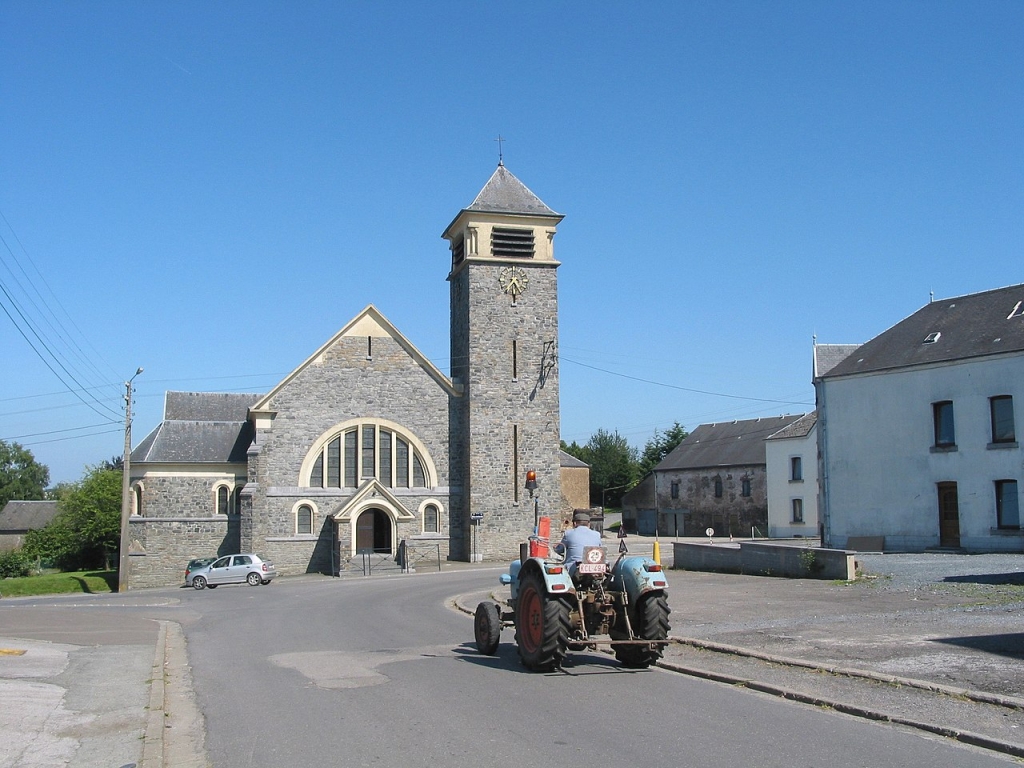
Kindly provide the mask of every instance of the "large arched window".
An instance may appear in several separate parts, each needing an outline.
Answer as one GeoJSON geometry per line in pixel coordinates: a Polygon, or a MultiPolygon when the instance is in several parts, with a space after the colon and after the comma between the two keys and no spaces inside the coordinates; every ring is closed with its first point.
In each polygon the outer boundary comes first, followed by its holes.
{"type": "Polygon", "coordinates": [[[428,476],[425,460],[412,439],[389,426],[375,423],[363,423],[347,426],[325,442],[312,463],[307,483],[309,487],[338,488],[355,488],[367,479],[376,477],[384,486],[398,488],[427,487],[428,476]]]}

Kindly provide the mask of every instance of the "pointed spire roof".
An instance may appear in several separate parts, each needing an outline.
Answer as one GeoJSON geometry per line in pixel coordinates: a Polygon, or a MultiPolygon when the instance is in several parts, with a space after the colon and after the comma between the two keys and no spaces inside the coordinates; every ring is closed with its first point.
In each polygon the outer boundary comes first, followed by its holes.
{"type": "Polygon", "coordinates": [[[498,167],[470,206],[464,210],[524,215],[562,217],[544,203],[500,162],[498,167]]]}

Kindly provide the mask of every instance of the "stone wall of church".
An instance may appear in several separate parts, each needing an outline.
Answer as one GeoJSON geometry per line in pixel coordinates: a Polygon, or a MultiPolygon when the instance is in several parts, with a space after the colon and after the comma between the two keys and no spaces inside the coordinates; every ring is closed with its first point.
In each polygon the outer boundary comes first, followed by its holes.
{"type": "Polygon", "coordinates": [[[129,559],[129,589],[184,584],[184,570],[191,559],[224,555],[239,552],[239,517],[235,515],[220,515],[215,517],[166,519],[146,518],[132,518],[129,527],[129,536],[132,543],[129,559]]]}
{"type": "MultiPolygon", "coordinates": [[[[258,455],[251,456],[256,465],[251,521],[253,544],[275,554],[271,557],[282,573],[328,572],[330,565],[330,547],[324,545],[322,531],[315,541],[294,541],[296,503],[306,496],[315,499],[319,521],[336,513],[350,496],[351,489],[305,488],[309,478],[299,477],[303,461],[318,439],[337,425],[353,419],[381,419],[393,422],[422,442],[436,471],[437,485],[434,489],[414,489],[419,493],[439,497],[446,511],[448,487],[448,392],[394,340],[388,337],[341,337],[315,361],[305,367],[274,396],[269,408],[277,412],[271,428],[257,431],[258,455]]],[[[399,538],[420,532],[418,518],[415,526],[400,522],[399,538]]],[[[418,497],[411,496],[406,509],[417,514],[418,497]]],[[[397,495],[406,489],[394,489],[397,495]]]]}
{"type": "MultiPolygon", "coordinates": [[[[143,513],[146,518],[206,518],[217,514],[214,488],[219,485],[227,485],[230,491],[245,483],[245,465],[239,465],[236,475],[191,475],[183,474],[171,476],[143,474],[141,478],[143,489],[143,513]]],[[[138,466],[133,464],[133,470],[138,466]]]]}
{"type": "Polygon", "coordinates": [[[562,498],[559,451],[560,426],[557,355],[558,324],[556,271],[554,267],[522,262],[529,275],[528,289],[514,301],[500,289],[501,263],[469,263],[454,279],[465,280],[463,300],[469,307],[461,313],[453,312],[453,361],[457,351],[467,350],[468,365],[463,375],[466,387],[458,413],[460,441],[469,480],[463,483],[463,549],[469,542],[468,514],[484,514],[477,531],[482,559],[503,561],[517,556],[519,545],[532,532],[536,514],[559,516],[562,498]],[[524,487],[527,470],[537,471],[538,489],[532,498],[524,487]]]}

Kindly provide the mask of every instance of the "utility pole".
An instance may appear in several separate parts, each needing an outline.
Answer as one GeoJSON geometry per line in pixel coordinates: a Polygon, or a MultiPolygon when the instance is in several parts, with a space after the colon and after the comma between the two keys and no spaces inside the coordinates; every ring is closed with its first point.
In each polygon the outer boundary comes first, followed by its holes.
{"type": "Polygon", "coordinates": [[[139,367],[136,372],[125,384],[126,389],[125,398],[126,405],[125,412],[125,436],[123,460],[123,471],[121,517],[121,526],[119,548],[118,592],[122,593],[128,590],[128,573],[129,527],[128,523],[130,515],[130,468],[131,434],[132,383],[137,376],[143,372],[143,368],[139,367]]]}

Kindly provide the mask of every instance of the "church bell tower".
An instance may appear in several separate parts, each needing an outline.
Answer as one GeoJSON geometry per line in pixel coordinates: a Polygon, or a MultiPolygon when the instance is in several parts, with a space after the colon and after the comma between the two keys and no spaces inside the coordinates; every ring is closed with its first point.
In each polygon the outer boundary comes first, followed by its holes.
{"type": "Polygon", "coordinates": [[[559,262],[554,259],[553,239],[562,215],[553,211],[500,163],[471,205],[460,211],[441,236],[450,242],[451,376],[458,394],[450,399],[450,511],[451,557],[463,560],[506,560],[518,556],[518,547],[533,530],[536,514],[557,516],[561,501],[559,448],[560,444],[557,273],[559,262]],[[525,485],[527,472],[536,471],[537,488],[532,497],[525,485]]]}

